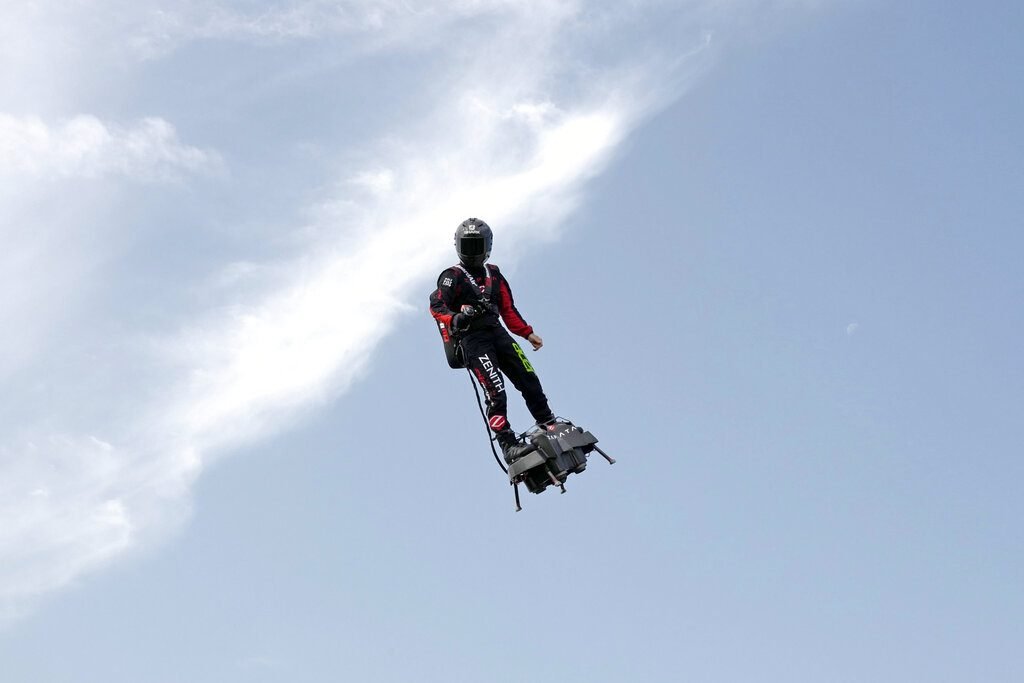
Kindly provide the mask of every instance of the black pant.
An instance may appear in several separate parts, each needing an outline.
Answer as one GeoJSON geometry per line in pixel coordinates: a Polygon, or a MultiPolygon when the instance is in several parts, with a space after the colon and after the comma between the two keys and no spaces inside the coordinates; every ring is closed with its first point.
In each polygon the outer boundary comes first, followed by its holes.
{"type": "Polygon", "coordinates": [[[532,366],[519,346],[502,327],[470,332],[460,340],[466,364],[485,391],[488,408],[488,424],[494,432],[510,429],[507,418],[507,400],[503,372],[524,397],[528,410],[537,422],[543,422],[553,417],[541,384],[532,366]]]}

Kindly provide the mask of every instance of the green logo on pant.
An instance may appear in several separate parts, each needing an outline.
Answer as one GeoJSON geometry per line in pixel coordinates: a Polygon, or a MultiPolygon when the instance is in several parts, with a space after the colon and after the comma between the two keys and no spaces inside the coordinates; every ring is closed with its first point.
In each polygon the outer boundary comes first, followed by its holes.
{"type": "Polygon", "coordinates": [[[520,346],[515,342],[513,342],[513,346],[523,365],[525,369],[529,372],[534,373],[534,369],[520,346]]]}

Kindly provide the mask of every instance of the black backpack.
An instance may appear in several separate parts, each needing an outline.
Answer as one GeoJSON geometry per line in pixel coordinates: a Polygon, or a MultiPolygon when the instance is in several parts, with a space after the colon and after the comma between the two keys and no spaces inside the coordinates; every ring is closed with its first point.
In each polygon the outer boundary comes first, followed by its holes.
{"type": "MultiPolygon", "coordinates": [[[[458,333],[439,320],[438,325],[445,352],[446,358],[450,368],[459,369],[466,367],[465,361],[458,333]]],[[[453,267],[461,271],[472,286],[472,289],[476,292],[480,307],[486,308],[491,306],[492,294],[497,281],[489,265],[485,266],[487,275],[486,283],[484,288],[480,288],[470,274],[460,263],[453,267]]]]}

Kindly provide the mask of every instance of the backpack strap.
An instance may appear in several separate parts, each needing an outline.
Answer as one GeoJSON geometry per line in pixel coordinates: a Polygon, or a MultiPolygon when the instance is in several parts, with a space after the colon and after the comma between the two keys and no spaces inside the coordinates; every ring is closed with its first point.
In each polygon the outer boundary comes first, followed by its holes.
{"type": "Polygon", "coordinates": [[[488,307],[492,305],[494,291],[497,285],[497,278],[494,276],[490,265],[485,265],[485,271],[486,275],[484,285],[478,285],[475,279],[461,263],[454,266],[464,274],[473,287],[473,289],[481,303],[488,307]]]}

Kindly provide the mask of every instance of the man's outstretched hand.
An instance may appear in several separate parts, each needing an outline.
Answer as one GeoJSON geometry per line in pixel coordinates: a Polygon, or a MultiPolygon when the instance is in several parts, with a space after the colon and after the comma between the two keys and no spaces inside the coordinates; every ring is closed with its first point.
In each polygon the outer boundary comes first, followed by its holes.
{"type": "Polygon", "coordinates": [[[534,333],[531,333],[527,339],[532,345],[534,350],[539,350],[543,345],[543,341],[541,337],[534,333]]]}

